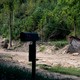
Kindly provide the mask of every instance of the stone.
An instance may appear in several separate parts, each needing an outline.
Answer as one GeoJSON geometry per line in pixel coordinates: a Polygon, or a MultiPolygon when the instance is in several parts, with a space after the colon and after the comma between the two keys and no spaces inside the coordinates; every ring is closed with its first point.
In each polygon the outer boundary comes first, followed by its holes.
{"type": "Polygon", "coordinates": [[[73,56],[78,56],[80,54],[78,53],[73,53],[73,56]]]}
{"type": "Polygon", "coordinates": [[[70,36],[69,42],[69,46],[67,50],[67,53],[80,53],[80,39],[77,38],[72,36],[71,38],[70,36]]]}

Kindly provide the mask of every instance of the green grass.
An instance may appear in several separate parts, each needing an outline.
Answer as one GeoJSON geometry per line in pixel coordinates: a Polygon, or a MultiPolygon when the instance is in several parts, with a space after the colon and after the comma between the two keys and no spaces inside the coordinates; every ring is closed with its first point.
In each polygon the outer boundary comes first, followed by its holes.
{"type": "MultiPolygon", "coordinates": [[[[5,66],[7,65],[0,64],[0,80],[31,80],[31,71],[25,68],[21,68],[17,66],[13,67],[15,66],[5,66]]],[[[36,66],[40,66],[41,68],[51,72],[55,72],[63,74],[73,75],[78,76],[80,77],[80,69],[76,68],[74,68],[68,67],[70,68],[61,67],[60,65],[52,67],[48,65],[43,65],[45,64],[41,65],[42,64],[36,66]]],[[[44,73],[37,73],[36,76],[36,80],[59,80],[57,79],[52,79],[49,77],[43,75],[44,73]]],[[[46,75],[47,74],[45,74],[45,75],[46,75]]],[[[65,79],[64,78],[64,80],[65,80],[65,79]]]]}
{"type": "Polygon", "coordinates": [[[41,68],[47,70],[51,72],[55,72],[63,74],[71,75],[78,76],[80,77],[80,68],[67,67],[63,67],[58,65],[53,67],[51,67],[47,65],[39,65],[41,68]]]}
{"type": "Polygon", "coordinates": [[[54,45],[59,48],[61,48],[68,44],[69,43],[65,40],[61,40],[57,41],[53,41],[49,43],[53,45],[54,45]]]}

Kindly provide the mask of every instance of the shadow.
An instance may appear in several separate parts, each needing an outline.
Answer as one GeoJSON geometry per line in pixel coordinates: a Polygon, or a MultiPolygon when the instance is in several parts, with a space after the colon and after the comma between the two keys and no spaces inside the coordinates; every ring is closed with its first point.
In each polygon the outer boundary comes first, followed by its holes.
{"type": "MultiPolygon", "coordinates": [[[[32,80],[31,77],[31,71],[32,69],[27,67],[26,65],[26,67],[20,66],[21,65],[17,62],[7,60],[3,59],[0,59],[0,80],[32,80]]],[[[60,73],[55,73],[47,71],[50,66],[51,68],[51,66],[43,64],[40,64],[36,66],[40,66],[40,65],[45,68],[45,70],[40,68],[38,69],[36,69],[36,79],[34,80],[79,80],[77,78],[65,75],[61,75],[60,73]]]]}
{"type": "Polygon", "coordinates": [[[0,60],[0,80],[31,80],[31,71],[30,73],[31,70],[27,68],[27,69],[23,67],[19,66],[18,67],[19,63],[17,63],[10,61],[0,60]]]}

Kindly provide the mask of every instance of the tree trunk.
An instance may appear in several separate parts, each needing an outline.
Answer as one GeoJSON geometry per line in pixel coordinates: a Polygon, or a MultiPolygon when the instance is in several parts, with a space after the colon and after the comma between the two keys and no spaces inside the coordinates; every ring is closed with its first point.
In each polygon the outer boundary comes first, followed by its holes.
{"type": "Polygon", "coordinates": [[[74,28],[74,36],[76,37],[77,36],[76,31],[76,18],[74,16],[74,26],[73,24],[74,28]]]}
{"type": "Polygon", "coordinates": [[[9,26],[9,47],[12,47],[12,12],[10,10],[10,16],[9,23],[10,21],[9,26]]]}
{"type": "Polygon", "coordinates": [[[9,8],[10,12],[9,17],[10,15],[9,24],[9,47],[12,47],[12,29],[13,23],[12,25],[13,19],[13,1],[10,1],[9,4],[9,8]]]}

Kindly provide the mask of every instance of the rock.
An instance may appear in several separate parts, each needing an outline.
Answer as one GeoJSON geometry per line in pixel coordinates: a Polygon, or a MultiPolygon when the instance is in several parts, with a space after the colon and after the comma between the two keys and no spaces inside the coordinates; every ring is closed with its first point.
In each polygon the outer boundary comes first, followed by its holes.
{"type": "Polygon", "coordinates": [[[67,53],[72,53],[76,52],[74,47],[72,47],[74,46],[70,44],[67,50],[67,53]]]}
{"type": "Polygon", "coordinates": [[[78,53],[73,53],[73,56],[78,56],[80,54],[78,53]]]}
{"type": "Polygon", "coordinates": [[[75,52],[80,53],[80,40],[75,39],[77,38],[72,38],[72,39],[67,50],[67,54],[68,52],[71,53],[77,53],[75,52]]]}

